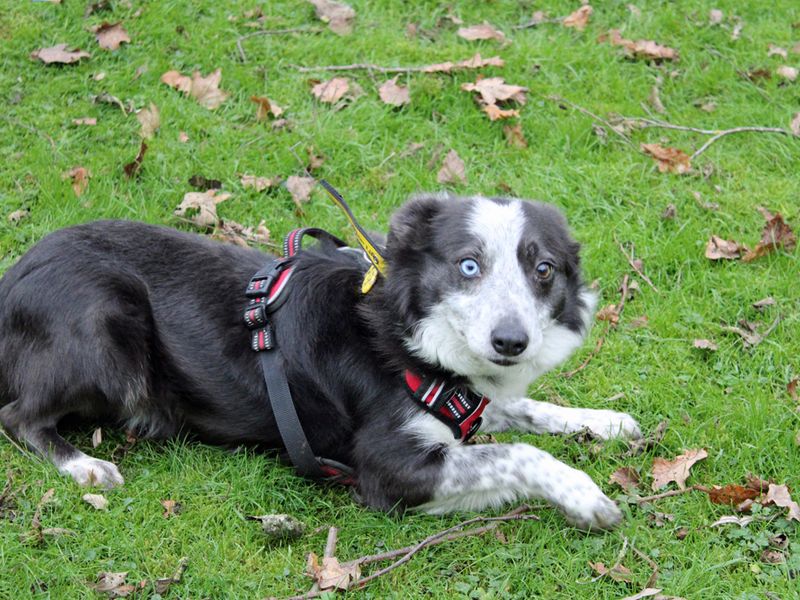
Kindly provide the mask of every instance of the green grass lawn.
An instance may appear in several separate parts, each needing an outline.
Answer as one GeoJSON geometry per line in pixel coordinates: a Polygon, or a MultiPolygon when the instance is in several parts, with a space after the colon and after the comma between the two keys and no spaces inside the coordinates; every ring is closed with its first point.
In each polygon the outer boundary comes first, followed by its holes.
{"type": "MultiPolygon", "coordinates": [[[[722,138],[696,159],[689,175],[658,173],[652,160],[637,151],[640,141],[673,146],[692,154],[708,136],[664,128],[629,132],[633,148],[609,131],[605,141],[593,132],[593,118],[547,99],[556,94],[599,115],[649,116],[647,98],[658,79],[668,122],[707,129],[752,125],[786,127],[800,107],[800,80],[792,84],[774,73],[780,65],[799,67],[800,6],[793,0],[637,2],[638,15],[622,0],[599,2],[583,33],[555,23],[514,31],[540,9],[561,17],[578,8],[577,4],[502,0],[453,3],[453,12],[469,26],[486,20],[506,33],[512,44],[459,39],[445,3],[351,0],[357,14],[353,35],[340,38],[315,19],[312,5],[296,0],[111,2],[111,9],[84,17],[85,2],[5,2],[0,9],[0,271],[6,270],[34,243],[56,228],[100,218],[126,218],[190,228],[173,215],[194,174],[220,180],[232,197],[218,206],[220,217],[253,227],[264,219],[276,241],[297,225],[317,225],[350,237],[345,220],[318,187],[300,218],[285,187],[262,192],[242,188],[240,174],[286,178],[303,172],[289,148],[312,149],[325,160],[316,172],[341,190],[365,225],[378,230],[411,192],[443,189],[435,177],[446,152],[454,148],[466,164],[467,183],[450,187],[462,194],[508,194],[547,200],[562,208],[583,248],[586,277],[599,282],[603,304],[619,301],[618,284],[626,273],[641,286],[595,358],[572,379],[552,373],[534,384],[531,396],[572,405],[622,410],[636,416],[647,432],[666,419],[670,428],[656,448],[628,459],[622,441],[598,446],[568,438],[502,434],[500,441],[525,440],[586,471],[625,506],[626,519],[617,532],[588,536],[568,527],[556,510],[541,508],[541,521],[503,525],[506,542],[494,536],[470,538],[432,548],[352,597],[383,598],[619,598],[642,590],[652,568],[629,550],[622,562],[633,571],[633,584],[594,578],[589,561],[613,565],[625,538],[659,565],[662,593],[689,598],[799,598],[800,530],[773,507],[746,528],[708,526],[732,508],[712,504],[700,491],[672,497],[641,507],[628,503],[607,480],[619,466],[632,466],[642,474],[642,495],[649,494],[653,457],[671,458],[688,448],[707,448],[708,458],[693,467],[689,484],[742,483],[749,472],[788,485],[800,497],[800,414],[785,385],[800,373],[798,253],[780,251],[751,263],[708,261],[703,250],[711,234],[755,245],[764,222],[756,207],[764,206],[800,227],[800,138],[750,132],[722,138]],[[363,70],[345,73],[366,92],[341,111],[312,98],[311,82],[334,74],[298,72],[295,67],[369,62],[387,66],[411,66],[467,59],[476,52],[503,57],[506,66],[447,74],[401,74],[397,82],[410,86],[411,104],[398,109],[381,103],[376,88],[389,77],[363,70]],[[519,119],[529,147],[510,147],[500,121],[491,123],[461,86],[481,72],[530,89],[519,119]],[[229,99],[213,112],[158,81],[166,70],[211,72],[218,67],[229,99]],[[135,179],[122,175],[140,147],[139,122],[116,106],[92,101],[105,92],[138,109],[156,103],[162,121],[135,179]],[[651,39],[680,51],[680,61],[659,66],[625,58],[622,49],[596,39],[613,27],[628,39],[651,39]],[[769,324],[779,315],[784,318],[767,339],[751,350],[723,327],[744,319],[769,324]],[[47,66],[28,57],[31,52],[60,42],[92,53],[78,64],[47,66]],[[132,40],[113,53],[99,48],[89,27],[121,19],[132,40]],[[243,14],[260,6],[263,29],[323,28],[321,32],[255,36],[242,41],[246,61],[237,50],[237,37],[254,32],[243,14]],[[290,127],[274,130],[269,121],[257,121],[252,95],[267,96],[284,108],[290,127]],[[789,538],[785,564],[767,564],[760,559],[772,536],[783,531],[789,538]],[[617,243],[633,244],[659,294],[633,272],[617,243]],[[79,165],[92,177],[80,198],[61,174],[79,165]],[[695,338],[711,338],[720,348],[711,354],[691,347],[695,338]],[[767,295],[777,303],[760,314],[750,304],[767,295]],[[748,79],[742,73],[767,67],[773,77],[748,79]],[[767,55],[769,43],[791,50],[786,58],[767,55]],[[724,11],[721,25],[708,24],[712,7],[724,11]],[[16,223],[4,216],[24,208],[29,214],[16,223]],[[661,218],[668,203],[677,206],[676,219],[661,218]],[[83,117],[97,118],[96,127],[71,124],[83,117]],[[658,527],[654,510],[675,516],[658,527]],[[649,318],[646,328],[629,326],[641,315],[649,318]],[[425,145],[415,154],[403,153],[414,141],[425,145]],[[416,37],[406,35],[409,22],[419,25],[416,37]],[[739,39],[731,39],[736,22],[743,25],[739,39]]],[[[323,551],[327,525],[341,528],[337,554],[343,560],[406,545],[457,522],[463,517],[387,516],[359,508],[343,488],[322,489],[296,477],[270,457],[179,442],[162,444],[140,441],[118,461],[127,485],[107,493],[108,511],[96,511],[80,499],[84,491],[0,438],[0,460],[12,481],[0,508],[0,598],[84,598],[99,571],[127,571],[129,583],[169,576],[184,555],[189,561],[185,577],[164,595],[173,598],[251,598],[292,595],[309,589],[304,556],[323,551]],[[287,512],[306,522],[311,533],[290,544],[270,546],[247,515],[287,512]],[[40,545],[27,540],[38,501],[50,487],[56,495],[41,511],[42,526],[71,529],[78,535],[49,537],[40,545]],[[179,516],[163,518],[163,499],[181,502],[179,516]]],[[[108,460],[125,435],[105,430],[102,445],[91,451],[91,429],[70,436],[81,449],[108,460]]],[[[583,362],[604,329],[602,322],[564,371],[583,362]]]]}

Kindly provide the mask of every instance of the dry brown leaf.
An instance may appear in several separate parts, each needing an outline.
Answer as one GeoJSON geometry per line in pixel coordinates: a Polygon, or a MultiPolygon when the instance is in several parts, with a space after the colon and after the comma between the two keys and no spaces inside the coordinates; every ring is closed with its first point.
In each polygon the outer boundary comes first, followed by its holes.
{"type": "Polygon", "coordinates": [[[620,315],[620,308],[615,304],[608,304],[599,310],[596,314],[596,319],[599,321],[609,321],[612,325],[616,325],[619,321],[620,315]]]}
{"type": "Polygon", "coordinates": [[[793,83],[797,78],[800,72],[797,68],[785,65],[782,65],[776,69],[776,74],[781,77],[793,83]]]}
{"type": "Polygon", "coordinates": [[[765,211],[765,217],[767,221],[762,231],[761,239],[753,250],[747,252],[742,259],[745,262],[750,262],[756,259],[764,256],[780,248],[790,251],[794,249],[797,241],[794,233],[787,223],[786,225],[781,214],[776,212],[775,216],[765,211]]]}
{"type": "Polygon", "coordinates": [[[715,235],[712,235],[707,244],[705,251],[705,257],[711,260],[735,260],[741,258],[742,253],[747,251],[747,247],[732,240],[726,240],[715,235]]]}
{"type": "Polygon", "coordinates": [[[676,60],[680,57],[675,49],[661,45],[651,40],[629,40],[621,37],[619,30],[613,29],[606,34],[601,35],[597,41],[608,41],[613,45],[619,46],[623,47],[630,56],[634,58],[640,58],[657,62],[665,60],[676,60]]]}
{"type": "MultiPolygon", "coordinates": [[[[482,105],[482,110],[488,115],[491,121],[519,117],[519,111],[515,109],[502,109],[494,104],[482,105]]],[[[525,143],[523,147],[527,147],[527,143],[525,143]]],[[[508,136],[505,137],[508,141],[508,136]]]]}
{"type": "Polygon", "coordinates": [[[321,82],[313,86],[311,92],[320,102],[332,104],[341,99],[350,89],[348,78],[336,77],[330,80],[321,82]]]}
{"type": "Polygon", "coordinates": [[[776,305],[776,302],[774,298],[770,296],[771,297],[766,297],[756,302],[752,303],[753,308],[759,311],[763,311],[767,307],[776,305]]]}
{"type": "Polygon", "coordinates": [[[505,34],[501,31],[495,28],[485,20],[482,24],[472,26],[458,29],[457,35],[462,38],[469,41],[484,40],[488,40],[493,39],[503,43],[507,41],[505,34]]]}
{"type": "Polygon", "coordinates": [[[124,165],[123,170],[127,178],[132,178],[136,176],[140,170],[145,155],[148,147],[143,139],[138,152],[137,155],[132,162],[124,165]]]}
{"type": "Polygon", "coordinates": [[[379,89],[379,96],[384,103],[395,106],[409,105],[410,99],[409,87],[397,85],[398,75],[382,84],[379,89]]]}
{"type": "Polygon", "coordinates": [[[587,25],[590,17],[593,12],[593,8],[589,4],[582,6],[577,10],[565,18],[562,23],[565,27],[574,28],[579,31],[583,31],[587,25]]]}
{"type": "Polygon", "coordinates": [[[352,33],[353,23],[356,13],[349,5],[331,0],[307,0],[314,5],[317,18],[326,23],[328,23],[329,29],[338,35],[348,35],[352,33]]]}
{"type": "Polygon", "coordinates": [[[86,117],[84,118],[73,119],[72,122],[74,125],[83,126],[95,126],[97,123],[97,119],[95,118],[86,117]]]}
{"type": "Polygon", "coordinates": [[[155,133],[160,127],[160,113],[158,108],[155,104],[151,102],[148,107],[140,110],[136,113],[136,117],[141,126],[141,136],[145,139],[151,139],[155,133]]]}
{"type": "Polygon", "coordinates": [[[466,183],[465,164],[455,151],[451,149],[447,154],[441,167],[437,175],[437,181],[444,184],[455,183],[466,183]]]}
{"type": "Polygon", "coordinates": [[[718,350],[717,344],[707,339],[695,339],[693,342],[693,347],[698,349],[707,350],[713,352],[718,350]]]}
{"type": "MultiPolygon", "coordinates": [[[[503,127],[503,131],[506,141],[510,146],[523,149],[529,147],[525,137],[520,122],[513,125],[506,125],[503,127]]],[[[505,112],[517,112],[515,111],[502,111],[505,112]]]]}
{"type": "Polygon", "coordinates": [[[79,197],[84,193],[88,185],[91,174],[89,170],[84,167],[77,166],[64,173],[61,179],[71,179],[72,183],[72,188],[76,196],[79,197]]]}
{"type": "Polygon", "coordinates": [[[110,598],[121,597],[127,597],[135,591],[135,586],[125,583],[127,572],[114,573],[112,572],[99,572],[97,578],[97,583],[89,586],[98,592],[107,593],[110,598]]]}
{"type": "Polygon", "coordinates": [[[189,141],[189,137],[187,133],[184,131],[180,131],[179,134],[178,139],[180,143],[186,143],[189,141]]]}
{"type": "Polygon", "coordinates": [[[618,485],[627,492],[631,492],[637,489],[640,482],[638,473],[633,467],[621,467],[612,473],[609,479],[609,483],[618,485]]]}
{"type": "Polygon", "coordinates": [[[708,455],[706,449],[692,449],[687,451],[670,461],[659,457],[655,457],[652,469],[654,480],[652,484],[652,489],[657,490],[665,486],[672,481],[676,482],[680,489],[685,489],[685,483],[691,468],[695,463],[707,457],[708,455]]]}
{"type": "Polygon", "coordinates": [[[260,192],[275,186],[279,183],[280,179],[278,178],[268,178],[245,174],[241,176],[240,180],[243,187],[247,188],[251,187],[260,192]]]}
{"type": "Polygon", "coordinates": [[[318,557],[313,553],[308,553],[307,572],[312,577],[319,587],[321,591],[334,590],[334,589],[347,590],[351,583],[359,579],[360,575],[360,570],[357,563],[347,563],[341,564],[336,557],[322,557],[322,566],[319,565],[318,557]]]}
{"type": "Polygon", "coordinates": [[[12,223],[16,223],[29,216],[30,212],[26,209],[20,209],[9,213],[7,217],[8,221],[12,223]]]}
{"type": "Polygon", "coordinates": [[[312,191],[317,181],[313,177],[295,176],[289,176],[286,182],[286,187],[290,193],[295,204],[302,213],[302,204],[308,202],[312,191]]]}
{"type": "Polygon", "coordinates": [[[219,107],[228,97],[229,93],[218,88],[221,81],[221,69],[217,69],[204,78],[199,71],[194,71],[191,77],[186,76],[177,71],[168,71],[161,76],[160,81],[194,98],[203,106],[212,110],[219,107]]]}
{"type": "Polygon", "coordinates": [[[649,319],[647,315],[643,315],[638,317],[633,318],[628,325],[632,329],[644,328],[648,327],[649,323],[649,319]]]}
{"type": "Polygon", "coordinates": [[[68,50],[68,44],[59,44],[55,46],[47,48],[38,49],[31,53],[30,58],[39,60],[46,64],[72,64],[77,62],[83,58],[90,58],[90,53],[78,49],[68,50]]]}
{"type": "Polygon", "coordinates": [[[722,486],[713,486],[706,491],[712,503],[736,506],[747,500],[752,500],[759,496],[760,492],[749,487],[733,484],[722,486]]]}
{"type": "Polygon", "coordinates": [[[788,509],[787,516],[787,520],[795,520],[800,522],[800,505],[792,499],[787,485],[783,485],[769,484],[768,493],[761,504],[768,505],[774,503],[776,506],[788,509]]]}
{"type": "Polygon", "coordinates": [[[220,223],[218,227],[212,235],[213,238],[243,247],[249,247],[250,243],[254,243],[266,245],[270,244],[270,232],[265,225],[263,219],[256,228],[244,226],[231,220],[226,220],[220,223]]]}
{"type": "Polygon", "coordinates": [[[102,429],[98,427],[94,430],[91,438],[92,446],[93,448],[97,448],[102,442],[102,429]]]}
{"type": "Polygon", "coordinates": [[[87,493],[82,496],[82,500],[87,503],[93,507],[97,510],[106,510],[108,506],[108,501],[103,495],[99,494],[95,494],[87,493]]]}
{"type": "Polygon", "coordinates": [[[787,384],[786,389],[793,401],[798,402],[799,398],[798,397],[798,393],[797,389],[800,382],[800,378],[795,377],[787,384]]]}
{"type": "Polygon", "coordinates": [[[790,128],[794,136],[800,136],[800,112],[795,113],[790,123],[790,128]]]}
{"type": "Polygon", "coordinates": [[[250,97],[251,101],[257,104],[256,120],[261,121],[266,120],[271,115],[276,118],[283,114],[283,109],[267,97],[260,97],[254,95],[250,97]]]}
{"type": "Polygon", "coordinates": [[[713,26],[721,24],[724,16],[723,11],[716,9],[711,9],[709,12],[709,25],[713,26]]]}
{"type": "Polygon", "coordinates": [[[130,43],[131,40],[126,31],[122,26],[121,22],[113,23],[104,22],[93,29],[97,41],[100,47],[107,50],[117,50],[122,43],[130,43]]]}
{"type": "Polygon", "coordinates": [[[615,581],[620,582],[633,583],[633,574],[628,568],[621,564],[614,564],[611,568],[607,568],[602,562],[592,563],[594,562],[588,562],[590,567],[601,576],[607,576],[615,581]]]}
{"type": "Polygon", "coordinates": [[[181,203],[174,212],[176,216],[182,217],[186,218],[199,228],[208,228],[217,224],[218,220],[216,206],[232,196],[228,193],[218,193],[218,190],[212,189],[205,192],[190,192],[185,194],[181,203]]]}
{"type": "Polygon", "coordinates": [[[449,62],[451,61],[429,65],[422,68],[422,72],[427,73],[448,73],[454,70],[469,69],[477,69],[489,66],[503,67],[505,63],[499,56],[496,56],[485,59],[481,57],[480,53],[476,53],[473,57],[464,60],[457,63],[449,62]]]}
{"type": "Polygon", "coordinates": [[[774,44],[770,43],[768,46],[768,57],[775,56],[780,56],[785,59],[788,59],[788,51],[784,48],[778,46],[774,44]]]}
{"type": "Polygon", "coordinates": [[[646,144],[642,143],[640,147],[644,152],[652,157],[656,162],[659,171],[663,173],[668,172],[679,174],[684,174],[691,170],[690,156],[678,149],[670,147],[664,147],[659,144],[646,144]]]}
{"type": "Polygon", "coordinates": [[[488,105],[495,104],[499,101],[507,101],[512,100],[524,105],[526,101],[525,91],[526,93],[528,88],[520,86],[506,84],[502,77],[480,78],[474,83],[468,83],[462,84],[461,89],[465,91],[473,91],[479,93],[483,102],[488,105]]]}
{"type": "Polygon", "coordinates": [[[168,500],[161,500],[160,502],[165,512],[161,515],[165,518],[176,517],[181,511],[182,507],[180,503],[173,500],[166,499],[168,500]]]}
{"type": "Polygon", "coordinates": [[[650,93],[647,99],[648,102],[653,108],[657,113],[664,114],[666,113],[666,109],[663,104],[660,97],[660,89],[658,85],[653,85],[650,93]]]}

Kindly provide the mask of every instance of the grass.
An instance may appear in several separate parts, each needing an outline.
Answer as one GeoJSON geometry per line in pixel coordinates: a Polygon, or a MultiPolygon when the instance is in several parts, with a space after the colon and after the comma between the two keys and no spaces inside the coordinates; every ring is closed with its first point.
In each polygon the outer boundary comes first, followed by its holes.
{"type": "MultiPolygon", "coordinates": [[[[786,126],[800,105],[800,85],[773,79],[751,82],[739,73],[758,67],[800,66],[800,54],[767,58],[768,43],[788,48],[799,40],[800,7],[791,0],[644,2],[635,16],[622,0],[599,3],[584,33],[553,24],[513,32],[537,8],[561,16],[578,7],[557,2],[462,2],[454,11],[469,25],[487,19],[514,39],[510,46],[460,40],[439,2],[351,1],[358,14],[354,35],[341,38],[329,32],[245,39],[246,63],[237,56],[236,38],[251,31],[239,15],[260,5],[266,28],[316,26],[311,5],[287,0],[203,2],[113,3],[113,10],[83,18],[84,3],[6,3],[0,14],[0,132],[0,214],[25,209],[31,213],[18,223],[0,220],[0,270],[5,270],[47,232],[97,218],[130,218],[185,227],[172,216],[194,174],[220,179],[234,197],[219,206],[221,217],[252,226],[265,219],[275,240],[297,225],[313,224],[349,236],[344,219],[318,189],[300,219],[285,188],[259,193],[241,188],[240,173],[284,177],[301,172],[288,148],[312,146],[326,158],[319,172],[341,190],[366,225],[380,229],[409,193],[442,188],[429,162],[438,148],[454,148],[466,162],[468,181],[458,193],[507,194],[546,199],[564,209],[582,246],[587,279],[598,279],[605,303],[616,302],[618,281],[630,270],[615,240],[633,243],[660,295],[644,284],[597,356],[572,380],[550,374],[534,384],[532,395],[573,405],[616,408],[637,416],[646,431],[668,418],[669,430],[659,446],[635,458],[623,458],[624,443],[609,443],[598,449],[566,438],[503,434],[501,441],[526,440],[585,470],[614,496],[608,477],[620,465],[640,469],[646,489],[653,456],[670,458],[687,448],[706,447],[710,456],[692,469],[690,484],[740,483],[751,472],[792,486],[800,494],[797,408],[785,388],[798,371],[798,253],[778,252],[753,263],[711,263],[702,254],[711,233],[754,245],[764,221],[754,208],[763,205],[800,224],[797,195],[800,140],[765,134],[730,136],[713,145],[697,162],[694,175],[658,174],[651,161],[612,137],[605,145],[593,132],[591,118],[545,99],[556,93],[600,115],[647,116],[641,104],[660,75],[667,121],[706,128],[747,125],[786,126]],[[500,123],[490,123],[460,86],[477,74],[399,76],[411,86],[412,104],[401,109],[384,106],[374,90],[384,77],[363,72],[349,74],[367,93],[339,112],[312,99],[307,76],[291,66],[369,62],[385,65],[415,65],[467,58],[476,52],[504,57],[507,66],[484,71],[531,89],[520,119],[529,148],[508,147],[500,123]],[[211,71],[219,67],[231,98],[213,113],[158,82],[168,69],[211,71]],[[161,109],[161,129],[152,141],[139,178],[125,179],[121,167],[137,155],[139,126],[134,117],[91,98],[106,91],[139,108],[152,101],[161,109]],[[627,37],[652,39],[680,50],[680,62],[660,67],[628,59],[595,37],[615,26],[627,37]],[[769,322],[780,313],[784,320],[763,343],[750,351],[719,326],[743,319],[769,322]],[[70,66],[44,66],[27,58],[34,49],[65,42],[91,52],[92,58],[70,66]],[[122,19],[133,41],[114,53],[98,49],[88,26],[122,19]],[[275,131],[254,119],[253,95],[267,95],[286,109],[292,130],[275,131]],[[79,199],[60,174],[79,164],[91,170],[91,182],[79,199]],[[708,355],[692,348],[694,338],[712,338],[720,350],[708,355]],[[778,304],[759,315],[750,303],[770,295],[778,304]],[[724,26],[707,25],[711,7],[725,11],[724,26]],[[734,13],[745,23],[739,40],[730,39],[734,13]],[[73,127],[73,118],[97,117],[97,127],[73,127]],[[410,21],[434,36],[406,37],[410,21]],[[412,141],[426,144],[415,156],[401,155],[412,141]],[[713,99],[718,110],[706,114],[694,104],[713,99]],[[676,220],[659,216],[670,202],[678,207],[676,220]],[[648,316],[647,328],[628,327],[633,317],[648,316]]],[[[98,571],[127,571],[131,582],[171,575],[182,555],[190,558],[185,578],[165,595],[176,598],[286,596],[308,588],[304,555],[324,548],[324,529],[289,545],[269,546],[247,515],[286,511],[315,527],[340,526],[339,558],[347,559],[413,542],[456,522],[460,518],[392,517],[363,510],[341,489],[321,489],[300,479],[269,457],[190,444],[140,442],[119,461],[128,485],[107,494],[110,509],[99,513],[81,501],[82,490],[0,438],[0,460],[12,477],[10,502],[0,512],[0,597],[86,598],[98,571]],[[42,525],[77,531],[35,546],[22,540],[42,494],[52,486],[56,498],[42,509],[42,525]],[[163,519],[160,499],[181,501],[183,513],[163,519]]],[[[800,551],[797,528],[779,518],[738,531],[706,527],[729,511],[696,492],[659,501],[655,509],[675,515],[662,527],[653,526],[647,510],[623,503],[627,516],[618,533],[590,537],[571,529],[555,511],[543,508],[540,521],[503,526],[508,544],[490,536],[439,546],[352,596],[370,598],[619,598],[642,589],[650,567],[628,553],[623,562],[634,571],[635,582],[593,581],[588,561],[613,564],[625,537],[659,564],[663,593],[691,598],[796,598],[800,551]],[[790,538],[789,565],[769,565],[758,560],[770,536],[782,528],[790,538]],[[679,526],[691,530],[683,541],[674,536],[679,526]]],[[[691,152],[705,140],[696,134],[651,129],[631,134],[636,143],[661,141],[691,152]]],[[[105,431],[106,440],[92,453],[107,460],[123,435],[105,431]]],[[[597,327],[587,345],[564,369],[577,367],[603,328],[597,327]]],[[[69,439],[89,452],[91,431],[80,430],[69,439]]]]}

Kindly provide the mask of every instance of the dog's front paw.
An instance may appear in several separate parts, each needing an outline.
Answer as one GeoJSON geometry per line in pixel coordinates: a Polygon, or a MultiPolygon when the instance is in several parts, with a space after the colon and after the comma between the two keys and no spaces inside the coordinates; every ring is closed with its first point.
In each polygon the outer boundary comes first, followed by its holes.
{"type": "Polygon", "coordinates": [[[585,531],[598,531],[614,529],[622,520],[622,513],[615,503],[603,493],[595,483],[585,474],[581,473],[587,479],[578,485],[574,486],[560,507],[569,523],[578,528],[585,531]]]}
{"type": "Polygon", "coordinates": [[[621,438],[637,439],[642,437],[641,430],[636,420],[627,414],[609,410],[593,410],[587,413],[586,418],[582,420],[584,426],[602,439],[621,438]]]}
{"type": "Polygon", "coordinates": [[[124,481],[116,465],[109,462],[87,456],[82,456],[64,463],[59,469],[62,473],[70,475],[79,485],[86,487],[102,487],[108,489],[123,485],[124,481]]]}

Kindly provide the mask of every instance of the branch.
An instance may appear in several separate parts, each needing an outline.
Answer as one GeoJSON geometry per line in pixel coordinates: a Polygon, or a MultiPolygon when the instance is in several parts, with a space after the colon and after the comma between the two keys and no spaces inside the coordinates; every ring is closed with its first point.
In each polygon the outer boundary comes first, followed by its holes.
{"type": "Polygon", "coordinates": [[[273,30],[262,30],[240,36],[237,40],[236,45],[240,55],[242,62],[246,62],[247,58],[242,45],[242,41],[256,36],[273,35],[280,35],[300,33],[305,33],[316,34],[325,31],[321,28],[315,28],[304,27],[300,28],[277,29],[273,30]]]}
{"type": "Polygon", "coordinates": [[[641,152],[637,146],[630,140],[630,138],[613,126],[609,121],[582,107],[558,95],[554,95],[552,96],[547,96],[546,99],[558,103],[563,103],[580,112],[589,116],[603,124],[610,130],[617,135],[632,147],[641,152]]]}
{"type": "Polygon", "coordinates": [[[720,131],[715,134],[690,156],[690,161],[695,159],[709,148],[714,143],[725,136],[738,133],[749,132],[775,133],[790,136],[795,135],[790,131],[782,128],[749,126],[738,127],[720,131]]]}
{"type": "Polygon", "coordinates": [[[636,263],[633,258],[633,254],[629,255],[628,254],[622,245],[618,240],[617,243],[621,251],[626,258],[629,264],[634,270],[656,293],[660,295],[660,291],[656,287],[647,275],[645,275],[641,269],[636,263]]]}
{"type": "Polygon", "coordinates": [[[365,70],[383,73],[401,73],[424,72],[430,66],[398,67],[385,67],[369,63],[357,63],[345,65],[307,66],[292,65],[300,72],[338,71],[344,71],[365,70]]]}
{"type": "Polygon", "coordinates": [[[637,504],[640,504],[678,495],[697,490],[698,491],[707,491],[706,487],[699,485],[694,485],[683,489],[673,490],[654,495],[643,497],[637,497],[636,500],[637,504]]]}
{"type": "Polygon", "coordinates": [[[653,570],[646,584],[645,583],[645,588],[655,587],[654,586],[659,575],[659,569],[658,564],[645,554],[645,553],[641,551],[632,544],[630,544],[630,549],[638,556],[647,563],[653,570]]]}

